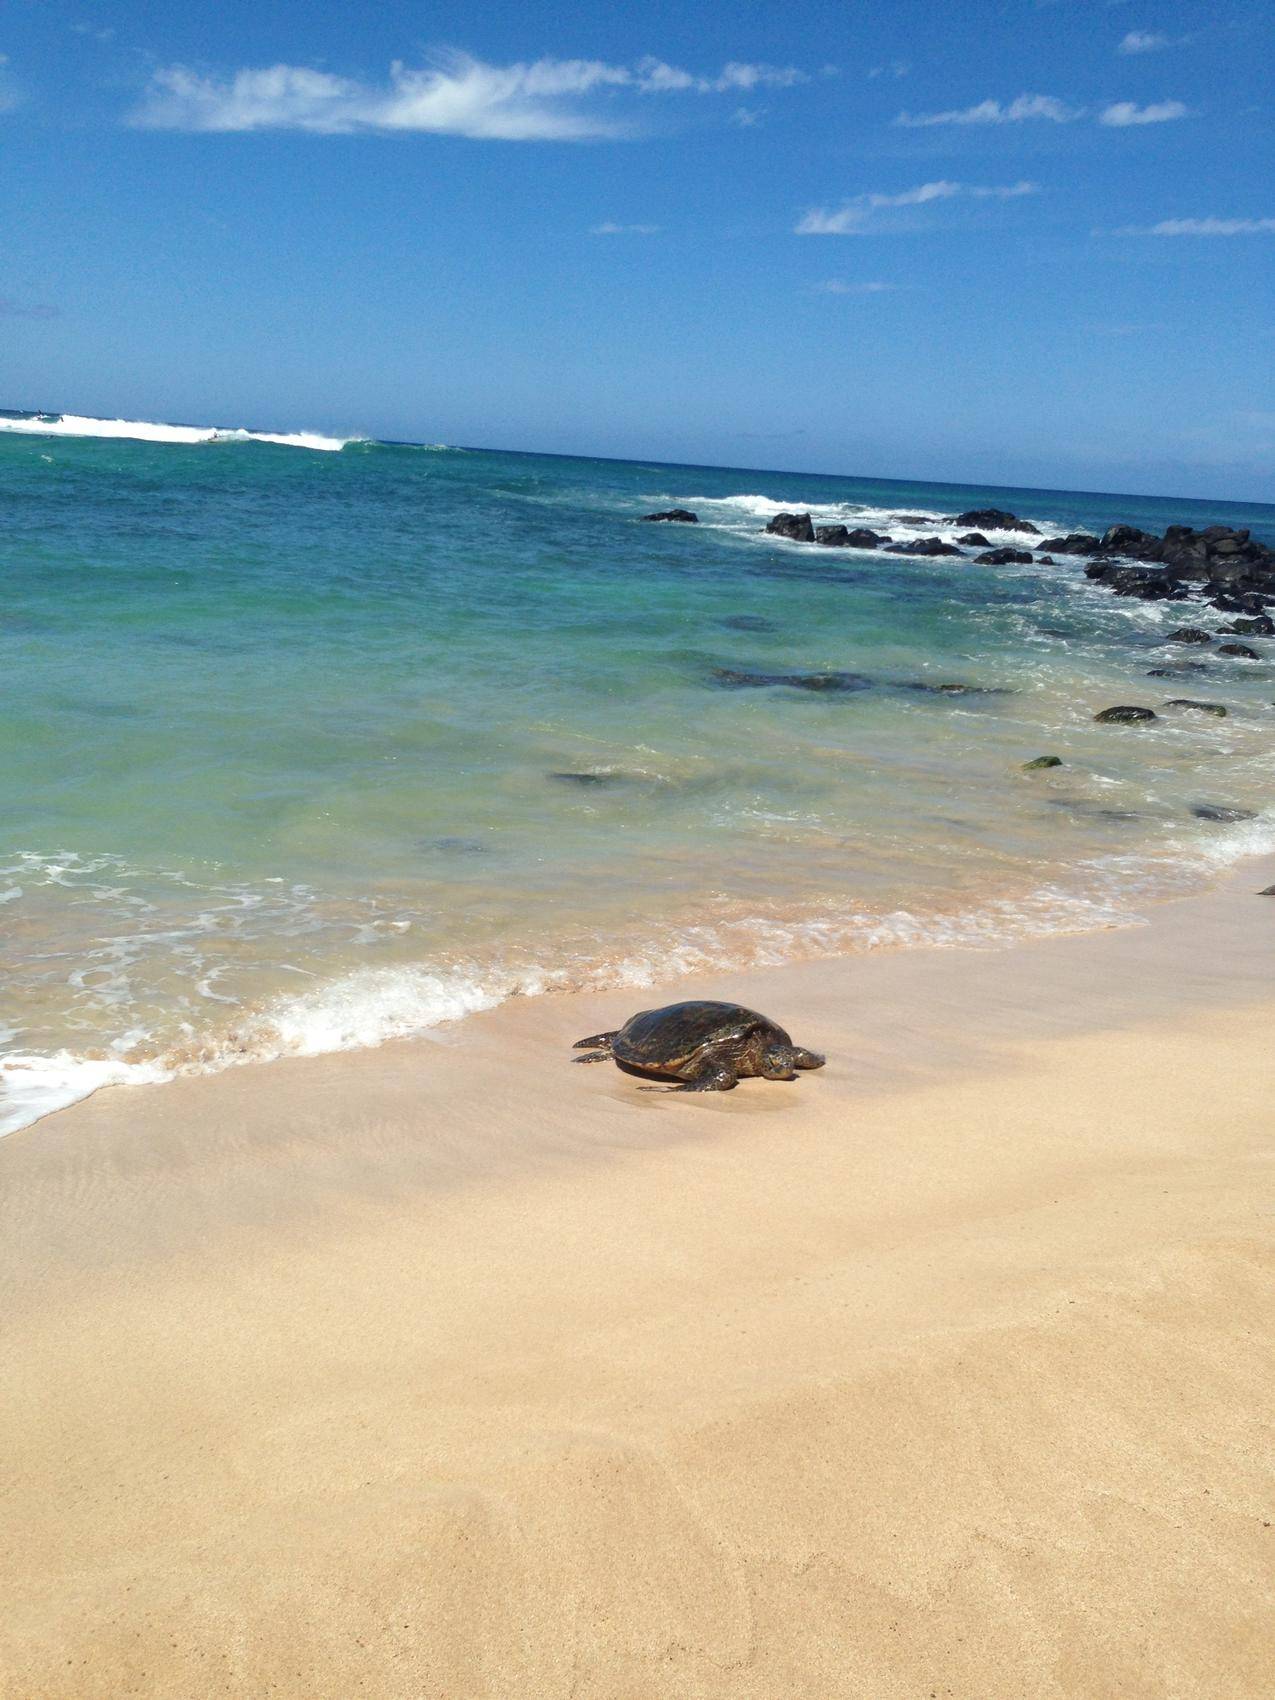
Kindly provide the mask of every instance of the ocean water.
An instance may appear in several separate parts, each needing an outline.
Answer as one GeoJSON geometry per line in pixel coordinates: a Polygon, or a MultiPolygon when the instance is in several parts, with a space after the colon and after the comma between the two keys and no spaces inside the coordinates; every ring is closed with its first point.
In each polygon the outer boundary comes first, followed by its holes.
{"type": "Polygon", "coordinates": [[[1275,847],[1275,658],[1243,662],[1163,643],[1173,625],[1224,623],[1213,609],[1123,601],[1087,582],[1078,560],[1011,568],[810,548],[763,535],[766,518],[785,507],[909,536],[954,536],[957,511],[993,504],[1050,530],[1234,522],[1275,543],[1275,508],[582,459],[212,428],[0,415],[0,949],[0,1129],[15,1128],[106,1083],[377,1043],[546,989],[645,984],[674,972],[920,943],[983,942],[1134,920],[1155,897],[1192,888],[1229,860],[1275,847]],[[1096,709],[1179,696],[1224,703],[1226,719],[1166,708],[1151,727],[1096,726],[1096,709]],[[717,672],[861,674],[863,689],[732,688],[717,672]],[[697,527],[638,524],[642,514],[678,504],[699,512],[697,527]],[[1255,811],[1232,825],[1198,817],[1207,804],[1255,811]],[[1049,752],[1066,765],[1028,775],[1021,764],[1049,752]],[[1195,668],[1175,680],[1147,677],[1164,664],[1195,668]]]}

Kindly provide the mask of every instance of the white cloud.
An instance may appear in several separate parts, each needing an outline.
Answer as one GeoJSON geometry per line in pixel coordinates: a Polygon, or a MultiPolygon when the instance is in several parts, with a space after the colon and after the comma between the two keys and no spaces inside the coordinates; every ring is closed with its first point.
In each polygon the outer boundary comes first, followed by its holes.
{"type": "Polygon", "coordinates": [[[866,74],[869,79],[874,79],[888,75],[898,78],[908,75],[911,69],[909,62],[899,60],[886,65],[878,65],[870,68],[866,74]]]}
{"type": "Polygon", "coordinates": [[[752,128],[760,125],[761,115],[759,111],[741,106],[735,109],[731,116],[730,122],[741,128],[752,128]]]}
{"type": "Polygon", "coordinates": [[[839,209],[813,208],[803,215],[793,233],[801,235],[838,235],[857,234],[863,230],[872,212],[876,210],[921,205],[935,201],[963,197],[982,199],[1010,199],[1037,193],[1040,185],[1024,180],[1005,186],[968,185],[947,180],[938,180],[894,194],[865,193],[844,202],[839,209]]]}
{"type": "Polygon", "coordinates": [[[1135,30],[1126,34],[1119,44],[1116,51],[1123,55],[1137,55],[1160,50],[1181,44],[1184,38],[1171,38],[1164,34],[1157,32],[1135,30]]]}
{"type": "Polygon", "coordinates": [[[827,280],[810,286],[812,292],[841,296],[854,295],[868,295],[893,291],[900,286],[889,282],[877,281],[849,282],[838,280],[827,280]]]}
{"type": "Polygon", "coordinates": [[[899,113],[894,121],[896,125],[908,127],[928,127],[942,125],[969,125],[1014,123],[1035,119],[1045,119],[1059,123],[1071,121],[1082,116],[1082,110],[1070,108],[1057,97],[1023,94],[1005,106],[998,100],[988,99],[968,108],[925,114],[899,113]]]}
{"type": "Polygon", "coordinates": [[[652,235],[658,233],[662,227],[652,224],[624,224],[611,221],[606,221],[592,227],[589,234],[601,236],[628,235],[652,235]]]}
{"type": "Polygon", "coordinates": [[[1189,115],[1189,110],[1185,104],[1176,100],[1170,100],[1138,108],[1135,103],[1126,101],[1113,104],[1105,108],[1099,115],[1099,122],[1105,126],[1120,127],[1158,123],[1179,119],[1189,115]]]}
{"type": "Polygon", "coordinates": [[[1223,237],[1262,233],[1275,233],[1275,218],[1230,218],[1207,217],[1168,219],[1148,227],[1128,226],[1115,231],[1115,235],[1148,236],[1180,236],[1223,237]]]}
{"type": "Polygon", "coordinates": [[[158,69],[130,122],[141,127],[220,132],[281,128],[332,134],[365,131],[434,133],[503,140],[582,140],[627,134],[626,124],[579,108],[582,98],[619,89],[645,95],[685,92],[706,94],[766,87],[790,87],[806,78],[797,68],[731,62],[717,76],[703,78],[649,56],[630,68],[593,60],[541,60],[504,66],[490,65],[463,53],[447,53],[420,70],[393,63],[387,84],[375,86],[307,67],[284,64],[238,70],[227,78],[206,77],[181,65],[158,69]]]}

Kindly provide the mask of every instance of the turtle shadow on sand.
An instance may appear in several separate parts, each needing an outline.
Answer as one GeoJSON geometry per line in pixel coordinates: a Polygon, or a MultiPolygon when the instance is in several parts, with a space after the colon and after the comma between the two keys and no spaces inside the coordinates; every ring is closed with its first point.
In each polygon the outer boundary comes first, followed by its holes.
{"type": "MultiPolygon", "coordinates": [[[[577,1041],[574,1049],[587,1053],[573,1059],[580,1063],[614,1061],[622,1071],[677,1092],[718,1092],[731,1090],[745,1077],[792,1081],[800,1071],[823,1068],[826,1058],[795,1044],[787,1032],[761,1014],[739,1005],[707,1001],[690,1001],[636,1014],[621,1028],[577,1041]]],[[[660,1086],[648,1084],[646,1090],[660,1090],[660,1086]]]]}

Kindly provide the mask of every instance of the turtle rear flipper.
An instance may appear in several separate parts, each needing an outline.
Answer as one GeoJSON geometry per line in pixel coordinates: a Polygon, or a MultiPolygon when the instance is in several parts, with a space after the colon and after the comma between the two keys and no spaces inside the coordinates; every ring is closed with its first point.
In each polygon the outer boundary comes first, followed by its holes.
{"type": "MultiPolygon", "coordinates": [[[[587,1050],[600,1049],[609,1054],[614,1040],[618,1035],[619,1029],[576,1041],[572,1048],[578,1050],[587,1050]]],[[[595,1060],[593,1059],[577,1059],[581,1060],[595,1060]]]]}

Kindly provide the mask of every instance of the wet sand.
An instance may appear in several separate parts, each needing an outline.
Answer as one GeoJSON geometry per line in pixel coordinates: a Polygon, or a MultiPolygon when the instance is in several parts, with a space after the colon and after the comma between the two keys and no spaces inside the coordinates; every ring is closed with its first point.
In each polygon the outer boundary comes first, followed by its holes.
{"type": "Polygon", "coordinates": [[[1160,906],[1144,927],[987,951],[918,951],[857,957],[625,994],[539,998],[475,1017],[435,1039],[140,1089],[113,1089],[0,1143],[2,1694],[7,1700],[241,1696],[778,1700],[1265,1697],[1275,1668],[1275,1493],[1272,1206],[1275,1145],[1275,900],[1252,895],[1275,877],[1268,862],[1205,897],[1160,906]],[[690,993],[746,997],[831,1057],[822,1073],[709,1098],[651,1095],[609,1066],[572,1067],[567,1046],[647,1004],[690,993]]]}

